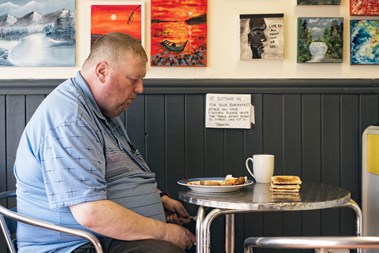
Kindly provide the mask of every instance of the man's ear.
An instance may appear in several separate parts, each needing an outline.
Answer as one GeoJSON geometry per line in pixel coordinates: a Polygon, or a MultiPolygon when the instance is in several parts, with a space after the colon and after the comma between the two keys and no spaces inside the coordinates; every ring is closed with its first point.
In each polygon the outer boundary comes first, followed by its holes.
{"type": "Polygon", "coordinates": [[[106,79],[106,77],[108,73],[109,67],[107,62],[105,61],[100,61],[96,66],[96,75],[98,79],[101,83],[104,83],[106,79]]]}

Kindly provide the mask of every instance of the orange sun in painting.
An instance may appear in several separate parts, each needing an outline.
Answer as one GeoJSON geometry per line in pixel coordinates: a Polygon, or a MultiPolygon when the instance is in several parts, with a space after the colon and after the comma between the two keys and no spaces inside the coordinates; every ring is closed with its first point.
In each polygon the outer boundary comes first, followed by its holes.
{"type": "Polygon", "coordinates": [[[141,40],[142,34],[142,24],[141,5],[91,5],[91,35],[97,35],[104,34],[110,32],[122,32],[130,35],[137,39],[141,40]]]}

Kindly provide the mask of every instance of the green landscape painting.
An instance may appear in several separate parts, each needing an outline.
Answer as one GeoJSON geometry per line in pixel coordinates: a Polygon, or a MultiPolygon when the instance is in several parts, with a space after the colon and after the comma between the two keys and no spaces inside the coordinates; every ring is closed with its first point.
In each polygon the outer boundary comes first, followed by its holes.
{"type": "Polygon", "coordinates": [[[341,0],[297,0],[297,5],[340,5],[341,0]]]}
{"type": "Polygon", "coordinates": [[[308,18],[300,17],[298,20],[298,44],[297,63],[341,63],[343,56],[343,17],[328,17],[308,18]]]}

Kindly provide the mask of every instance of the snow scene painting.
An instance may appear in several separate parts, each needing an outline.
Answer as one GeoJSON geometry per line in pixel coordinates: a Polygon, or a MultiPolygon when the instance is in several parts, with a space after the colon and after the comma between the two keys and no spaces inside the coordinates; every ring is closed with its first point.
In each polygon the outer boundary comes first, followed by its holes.
{"type": "Polygon", "coordinates": [[[62,1],[50,0],[0,0],[0,66],[39,67],[68,67],[76,65],[76,0],[66,0],[62,1]]]}

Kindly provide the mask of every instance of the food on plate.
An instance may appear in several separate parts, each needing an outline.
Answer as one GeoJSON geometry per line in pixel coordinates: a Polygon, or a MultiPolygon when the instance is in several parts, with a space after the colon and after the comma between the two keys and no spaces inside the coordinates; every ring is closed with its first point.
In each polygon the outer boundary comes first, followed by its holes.
{"type": "Polygon", "coordinates": [[[245,183],[246,182],[246,178],[245,177],[241,177],[235,178],[231,176],[229,177],[225,177],[227,178],[223,181],[223,185],[240,185],[245,183]]]}
{"type": "Polygon", "coordinates": [[[221,185],[219,184],[223,181],[208,180],[201,180],[203,181],[199,181],[200,183],[198,184],[202,185],[211,186],[216,186],[221,185]]]}
{"type": "Polygon", "coordinates": [[[300,186],[302,182],[300,178],[298,176],[286,175],[277,175],[279,176],[275,176],[271,177],[270,190],[270,191],[275,193],[277,192],[283,194],[287,193],[289,194],[298,193],[300,189],[300,186]]]}
{"type": "Polygon", "coordinates": [[[222,186],[241,185],[243,184],[248,181],[246,177],[234,177],[231,175],[227,175],[224,180],[209,180],[191,181],[187,183],[190,185],[195,185],[214,186],[222,186]]]}

